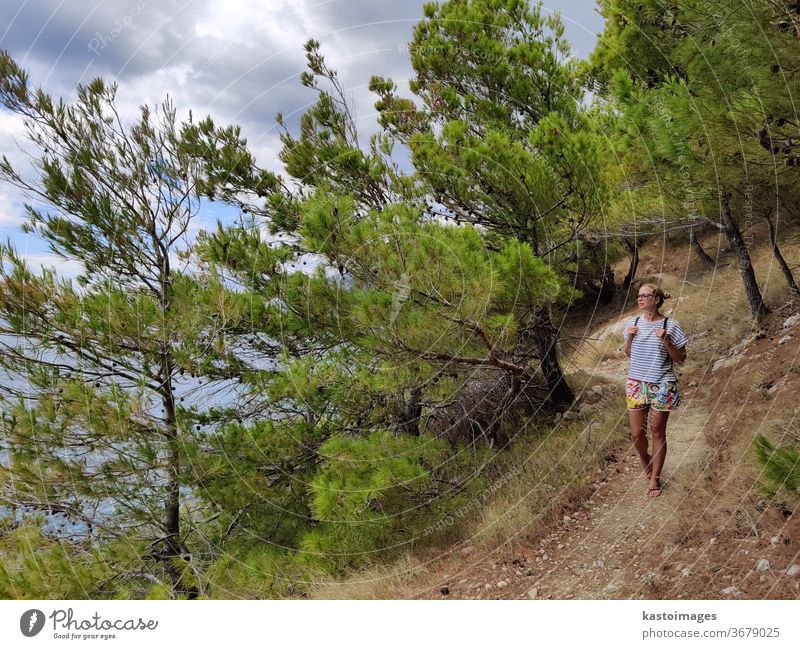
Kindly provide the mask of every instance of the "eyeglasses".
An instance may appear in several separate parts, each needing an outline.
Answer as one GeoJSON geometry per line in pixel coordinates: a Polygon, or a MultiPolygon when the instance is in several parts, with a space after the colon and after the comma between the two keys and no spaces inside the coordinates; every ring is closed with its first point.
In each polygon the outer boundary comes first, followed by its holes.
{"type": "Polygon", "coordinates": [[[655,296],[653,295],[655,294],[638,294],[637,297],[637,299],[644,299],[655,296]]]}

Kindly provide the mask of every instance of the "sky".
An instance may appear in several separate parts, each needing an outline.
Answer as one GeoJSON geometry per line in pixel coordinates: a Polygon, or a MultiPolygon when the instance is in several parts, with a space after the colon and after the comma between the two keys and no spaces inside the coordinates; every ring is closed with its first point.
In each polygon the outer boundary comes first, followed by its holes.
{"type": "MultiPolygon", "coordinates": [[[[141,104],[157,105],[169,94],[182,117],[191,109],[196,119],[209,113],[218,124],[238,123],[260,165],[280,172],[278,132],[274,116],[280,111],[291,128],[315,99],[315,92],[300,85],[299,75],[305,68],[304,42],[312,37],[321,42],[321,49],[355,105],[360,131],[367,133],[375,129],[374,96],[365,88],[372,74],[393,78],[402,93],[409,96],[407,81],[412,74],[406,50],[414,25],[422,15],[423,0],[272,0],[256,2],[241,0],[4,0],[0,5],[0,46],[29,71],[32,83],[69,100],[76,86],[99,76],[119,83],[118,99],[123,117],[135,118],[141,104]]],[[[594,0],[544,0],[545,11],[560,11],[576,57],[586,57],[603,25],[594,0]]],[[[14,188],[0,184],[0,240],[10,239],[34,265],[56,263],[41,241],[20,232],[24,197],[14,188]]],[[[24,131],[20,119],[0,109],[0,151],[16,163],[23,162],[24,131]]],[[[203,212],[199,227],[211,227],[217,219],[229,216],[211,207],[203,212]]],[[[80,265],[57,262],[60,272],[75,275],[80,265]]]]}

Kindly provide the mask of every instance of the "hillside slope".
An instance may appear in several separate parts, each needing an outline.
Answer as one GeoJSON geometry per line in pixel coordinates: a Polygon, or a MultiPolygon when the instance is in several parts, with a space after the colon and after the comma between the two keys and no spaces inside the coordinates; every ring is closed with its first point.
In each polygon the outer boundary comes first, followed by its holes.
{"type": "MultiPolygon", "coordinates": [[[[640,282],[657,278],[675,296],[665,312],[680,319],[690,337],[688,361],[680,373],[684,403],[670,418],[663,495],[655,500],[644,497],[646,484],[634,449],[627,439],[628,419],[620,400],[628,360],[621,353],[620,322],[634,310],[625,298],[591,314],[583,335],[587,341],[571,353],[572,383],[584,404],[598,380],[607,381],[619,392],[604,389],[601,403],[580,407],[590,435],[594,413],[616,411],[609,427],[596,429],[607,443],[600,468],[585,476],[585,489],[561,498],[553,494],[556,515],[531,510],[513,535],[485,542],[478,532],[436,552],[410,557],[389,568],[354,575],[344,582],[321,584],[312,597],[483,599],[535,598],[540,599],[705,599],[742,598],[793,599],[800,596],[800,515],[791,516],[796,501],[767,500],[760,492],[762,481],[751,443],[758,432],[779,443],[800,443],[800,412],[795,395],[800,393],[800,324],[797,306],[785,302],[785,290],[768,249],[754,250],[753,261],[772,312],[760,329],[753,327],[739,285],[737,268],[718,251],[720,263],[712,272],[698,268],[688,250],[660,241],[644,250],[640,282]]],[[[800,243],[795,239],[782,244],[787,259],[800,259],[800,243]]],[[[703,243],[712,249],[714,236],[703,243]]]]}

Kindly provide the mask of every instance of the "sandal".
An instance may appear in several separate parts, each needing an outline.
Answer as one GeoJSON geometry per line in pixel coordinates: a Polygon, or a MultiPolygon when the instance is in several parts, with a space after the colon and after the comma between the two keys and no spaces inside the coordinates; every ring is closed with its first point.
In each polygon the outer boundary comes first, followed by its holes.
{"type": "Polygon", "coordinates": [[[650,487],[646,490],[645,495],[650,498],[652,498],[660,496],[662,490],[660,486],[656,487],[650,487]]]}

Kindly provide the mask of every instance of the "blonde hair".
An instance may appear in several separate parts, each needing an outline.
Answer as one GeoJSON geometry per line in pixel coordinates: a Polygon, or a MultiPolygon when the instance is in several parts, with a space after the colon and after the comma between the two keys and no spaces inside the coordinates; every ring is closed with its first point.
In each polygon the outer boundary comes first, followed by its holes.
{"type": "Polygon", "coordinates": [[[671,294],[665,291],[658,286],[653,285],[645,283],[640,286],[640,291],[642,287],[648,287],[652,289],[655,297],[658,301],[657,308],[661,308],[666,300],[671,298],[671,294]]]}

